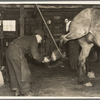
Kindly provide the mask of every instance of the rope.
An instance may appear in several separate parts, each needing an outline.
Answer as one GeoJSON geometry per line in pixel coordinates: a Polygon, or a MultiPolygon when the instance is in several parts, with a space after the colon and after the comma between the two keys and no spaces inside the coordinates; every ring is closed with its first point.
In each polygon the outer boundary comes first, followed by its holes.
{"type": "Polygon", "coordinates": [[[57,49],[60,54],[61,56],[62,54],[58,47],[52,34],[44,18],[37,4],[36,5],[36,6],[40,14],[45,25],[53,41],[57,49]]]}

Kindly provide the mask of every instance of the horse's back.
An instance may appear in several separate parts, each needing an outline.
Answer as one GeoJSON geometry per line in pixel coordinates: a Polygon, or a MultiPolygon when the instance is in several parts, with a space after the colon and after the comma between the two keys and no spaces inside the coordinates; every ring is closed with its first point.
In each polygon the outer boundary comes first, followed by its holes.
{"type": "Polygon", "coordinates": [[[100,9],[94,9],[92,13],[91,24],[90,28],[90,32],[92,32],[94,34],[98,32],[99,30],[100,32],[100,9]]]}
{"type": "Polygon", "coordinates": [[[83,10],[78,14],[76,15],[72,21],[71,26],[70,24],[70,29],[69,29],[71,34],[75,34],[76,37],[82,37],[90,32],[92,32],[94,35],[94,31],[98,29],[99,31],[100,23],[100,9],[88,8],[83,10]]]}
{"type": "Polygon", "coordinates": [[[71,26],[70,24],[70,29],[69,29],[71,33],[78,35],[79,35],[79,32],[82,36],[86,35],[83,33],[86,33],[87,35],[89,27],[91,23],[91,20],[92,14],[91,14],[93,9],[92,8],[88,8],[83,10],[78,14],[76,15],[72,21],[71,26]]]}

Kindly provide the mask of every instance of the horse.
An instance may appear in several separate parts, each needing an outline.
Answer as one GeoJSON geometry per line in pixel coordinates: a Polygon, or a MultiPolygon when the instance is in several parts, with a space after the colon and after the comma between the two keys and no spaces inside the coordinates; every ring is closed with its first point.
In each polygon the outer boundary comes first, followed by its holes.
{"type": "Polygon", "coordinates": [[[100,48],[100,9],[92,8],[86,8],[84,9],[75,16],[72,21],[69,28],[69,33],[64,35],[61,35],[60,40],[60,44],[64,43],[63,42],[65,43],[71,40],[77,39],[79,43],[80,47],[81,45],[81,49],[78,59],[78,79],[79,83],[83,83],[85,81],[86,73],[86,62],[88,57],[90,53],[91,48],[95,45],[99,46],[100,48]]]}

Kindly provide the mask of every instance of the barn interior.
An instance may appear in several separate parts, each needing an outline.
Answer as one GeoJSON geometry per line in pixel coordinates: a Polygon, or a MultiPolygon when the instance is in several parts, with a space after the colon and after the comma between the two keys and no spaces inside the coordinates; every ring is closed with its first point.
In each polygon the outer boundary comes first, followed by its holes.
{"type": "MultiPolygon", "coordinates": [[[[86,87],[77,83],[77,60],[79,55],[80,47],[77,40],[73,40],[68,42],[68,44],[66,44],[66,48],[65,50],[67,53],[66,59],[61,60],[54,63],[48,66],[49,65],[39,64],[33,65],[33,62],[31,58],[30,58],[26,55],[32,75],[33,87],[34,96],[38,96],[57,97],[61,96],[62,97],[99,97],[100,92],[99,94],[100,86],[99,87],[100,80],[99,68],[100,62],[100,52],[99,54],[100,49],[99,48],[95,46],[91,52],[89,58],[89,65],[95,73],[96,75],[96,79],[92,79],[93,84],[92,88],[90,87],[86,87]]],[[[5,66],[6,68],[6,61],[5,56],[6,50],[10,43],[12,41],[20,36],[24,36],[24,35],[28,36],[34,34],[35,29],[42,29],[45,34],[44,42],[43,43],[40,50],[40,54],[44,56],[48,56],[51,54],[52,50],[54,50],[55,46],[42,18],[40,14],[37,9],[35,4],[3,4],[1,5],[0,6],[0,30],[1,34],[0,43],[0,67],[5,66]]],[[[52,4],[39,4],[38,6],[54,38],[56,42],[58,41],[61,35],[65,33],[65,28],[66,24],[65,23],[65,19],[68,19],[72,21],[75,16],[82,10],[86,8],[90,8],[92,7],[96,8],[100,8],[100,6],[98,5],[81,5],[83,4],[78,5],[62,4],[64,5],[52,4]]],[[[8,85],[6,86],[0,87],[0,96],[13,96],[13,94],[10,90],[10,86],[8,85]]],[[[4,79],[6,79],[5,74],[7,73],[3,71],[4,79]]]]}

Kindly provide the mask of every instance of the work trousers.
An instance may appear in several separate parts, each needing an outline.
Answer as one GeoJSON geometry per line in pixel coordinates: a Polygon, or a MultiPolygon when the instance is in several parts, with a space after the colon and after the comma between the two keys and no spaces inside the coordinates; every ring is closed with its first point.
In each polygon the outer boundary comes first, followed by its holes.
{"type": "Polygon", "coordinates": [[[6,58],[9,72],[10,78],[11,89],[14,90],[19,89],[22,94],[23,94],[31,89],[31,84],[30,73],[30,69],[29,69],[27,61],[25,57],[24,58],[24,54],[23,51],[16,45],[18,44],[11,44],[8,48],[6,54],[6,58]]]}

